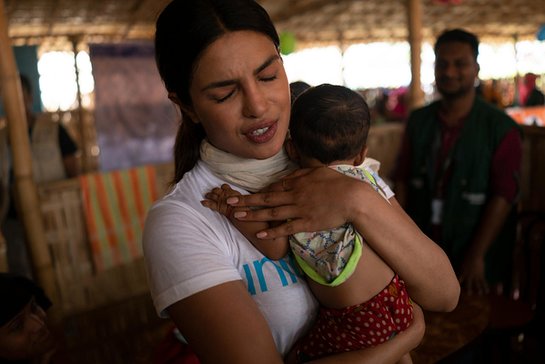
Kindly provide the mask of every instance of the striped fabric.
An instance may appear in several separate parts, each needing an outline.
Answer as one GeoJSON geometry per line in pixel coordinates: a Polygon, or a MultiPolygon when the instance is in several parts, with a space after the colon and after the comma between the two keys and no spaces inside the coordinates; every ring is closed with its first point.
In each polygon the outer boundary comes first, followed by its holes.
{"type": "Polygon", "coordinates": [[[131,169],[89,174],[79,177],[81,187],[84,212],[95,268],[99,271],[130,262],[135,259],[142,256],[141,238],[143,225],[146,214],[151,205],[157,198],[157,191],[155,170],[154,166],[146,166],[131,169]]]}

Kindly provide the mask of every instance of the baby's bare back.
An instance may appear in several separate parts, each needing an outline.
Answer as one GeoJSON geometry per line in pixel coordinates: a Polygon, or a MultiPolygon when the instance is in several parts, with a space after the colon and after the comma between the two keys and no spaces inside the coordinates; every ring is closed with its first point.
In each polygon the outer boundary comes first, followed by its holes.
{"type": "Polygon", "coordinates": [[[361,257],[352,276],[346,281],[335,287],[324,286],[308,279],[310,287],[318,300],[323,305],[330,308],[342,308],[362,303],[367,301],[382,291],[391,281],[394,276],[393,270],[364,242],[361,257]]]}

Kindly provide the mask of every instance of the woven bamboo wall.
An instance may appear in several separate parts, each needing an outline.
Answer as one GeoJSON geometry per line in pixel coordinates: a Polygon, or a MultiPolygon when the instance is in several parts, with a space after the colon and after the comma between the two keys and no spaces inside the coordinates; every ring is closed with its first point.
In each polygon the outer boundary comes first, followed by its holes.
{"type": "MultiPolygon", "coordinates": [[[[139,259],[132,263],[100,272],[94,271],[84,220],[80,186],[77,178],[40,185],[38,189],[45,233],[53,263],[59,291],[63,313],[67,315],[88,310],[148,292],[147,281],[143,259],[139,259]]],[[[166,190],[172,174],[171,166],[166,164],[156,166],[158,193],[163,194],[166,190]]]]}
{"type": "Polygon", "coordinates": [[[376,126],[371,126],[367,142],[368,150],[368,156],[377,160],[380,161],[381,165],[379,172],[382,178],[384,178],[387,182],[394,169],[404,130],[404,124],[396,122],[394,123],[388,123],[376,126]]]}

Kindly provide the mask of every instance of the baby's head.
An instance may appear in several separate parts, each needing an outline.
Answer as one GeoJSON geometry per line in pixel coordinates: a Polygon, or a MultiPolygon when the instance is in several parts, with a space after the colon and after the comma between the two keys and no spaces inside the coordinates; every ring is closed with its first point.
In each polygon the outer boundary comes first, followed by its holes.
{"type": "Polygon", "coordinates": [[[362,163],[367,151],[366,142],[370,124],[370,112],[367,104],[362,96],[357,92],[345,87],[327,84],[323,84],[308,89],[296,99],[292,107],[290,123],[290,137],[287,143],[287,149],[290,157],[304,167],[335,164],[347,164],[358,165],[362,163]]]}

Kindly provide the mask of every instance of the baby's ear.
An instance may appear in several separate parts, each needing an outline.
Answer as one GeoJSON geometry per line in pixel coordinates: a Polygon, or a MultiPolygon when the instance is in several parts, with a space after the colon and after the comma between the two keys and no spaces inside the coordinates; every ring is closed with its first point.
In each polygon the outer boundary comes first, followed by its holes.
{"type": "Polygon", "coordinates": [[[364,146],[359,153],[354,161],[354,166],[358,166],[362,164],[366,157],[368,150],[367,146],[364,146]]]}
{"type": "Polygon", "coordinates": [[[285,144],[285,148],[289,158],[293,161],[295,162],[299,161],[300,158],[298,153],[293,143],[292,139],[288,136],[284,144],[285,144]]]}

